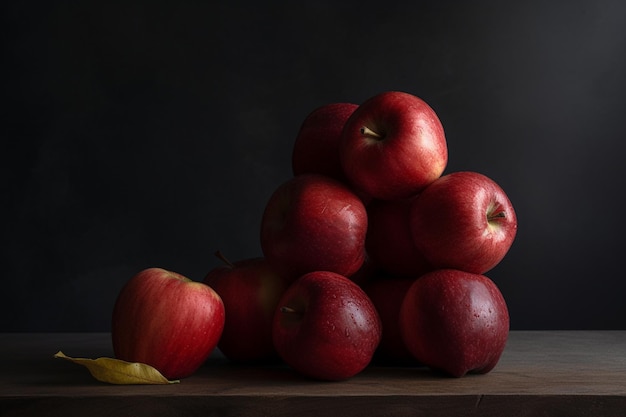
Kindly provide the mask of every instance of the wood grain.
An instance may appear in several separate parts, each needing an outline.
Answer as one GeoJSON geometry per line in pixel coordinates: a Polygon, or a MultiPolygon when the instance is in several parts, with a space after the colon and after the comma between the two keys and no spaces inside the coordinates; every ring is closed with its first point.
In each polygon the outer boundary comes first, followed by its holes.
{"type": "Polygon", "coordinates": [[[400,416],[469,416],[626,416],[626,331],[511,331],[507,347],[497,367],[490,374],[450,378],[421,367],[400,367],[373,365],[352,379],[340,382],[322,382],[305,379],[284,365],[262,366],[239,366],[230,364],[217,351],[197,373],[175,385],[161,386],[114,386],[97,382],[81,367],[51,357],[59,350],[76,357],[112,356],[110,337],[107,333],[63,334],[0,334],[0,416],[55,415],[160,416],[181,415],[278,416],[339,415],[343,417],[369,415],[400,416]]]}

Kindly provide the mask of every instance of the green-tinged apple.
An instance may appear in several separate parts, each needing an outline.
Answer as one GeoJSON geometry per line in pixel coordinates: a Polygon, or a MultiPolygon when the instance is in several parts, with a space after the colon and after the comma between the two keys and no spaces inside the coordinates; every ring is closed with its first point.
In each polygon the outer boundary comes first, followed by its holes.
{"type": "Polygon", "coordinates": [[[224,264],[211,269],[205,277],[204,282],[216,291],[223,301],[226,313],[224,330],[217,346],[226,358],[234,362],[251,362],[270,361],[278,358],[272,339],[272,324],[274,312],[281,297],[288,286],[288,279],[279,273],[263,258],[253,258],[241,260],[231,263],[218,251],[217,256],[224,261],[224,264]]]}
{"type": "Polygon", "coordinates": [[[303,275],[290,286],[281,299],[275,314],[273,326],[273,339],[277,350],[284,362],[302,375],[315,379],[332,381],[345,380],[361,372],[369,364],[380,341],[382,328],[379,316],[371,300],[357,284],[342,275],[326,271],[317,271],[303,275]]]}
{"type": "Polygon", "coordinates": [[[397,91],[388,91],[376,95],[361,103],[345,124],[339,144],[340,159],[345,174],[354,187],[375,199],[391,200],[411,197],[443,174],[448,160],[448,151],[443,126],[436,113],[425,101],[411,94],[397,91]]]}
{"type": "Polygon", "coordinates": [[[134,275],[120,291],[113,309],[111,333],[115,357],[124,361],[145,363],[155,368],[168,379],[178,379],[190,376],[202,365],[216,346],[223,330],[225,319],[225,312],[222,300],[214,290],[202,282],[193,281],[183,275],[160,268],[148,268],[134,275]]]}
{"type": "Polygon", "coordinates": [[[261,220],[260,243],[265,258],[273,265],[289,276],[300,276],[308,272],[323,270],[350,276],[360,270],[365,258],[365,239],[367,228],[367,215],[363,201],[345,185],[338,181],[329,177],[317,174],[303,174],[292,178],[279,186],[271,196],[266,206],[261,220]]]}
{"type": "Polygon", "coordinates": [[[345,183],[345,178],[339,157],[339,141],[345,122],[359,105],[351,103],[339,102],[323,105],[313,110],[304,120],[297,134],[292,154],[292,169],[295,176],[308,173],[314,173],[326,175],[341,181],[345,183]]]}
{"type": "Polygon", "coordinates": [[[417,362],[412,354],[406,346],[402,336],[399,323],[400,311],[404,298],[415,279],[409,278],[380,276],[365,284],[363,288],[376,308],[382,323],[382,335],[380,343],[375,354],[375,360],[388,364],[399,365],[416,365],[417,362]]]}
{"type": "Polygon", "coordinates": [[[413,283],[405,296],[400,313],[400,327],[406,346],[418,361],[434,370],[441,371],[453,377],[461,377],[468,373],[488,373],[496,366],[505,347],[509,331],[509,313],[503,296],[493,281],[483,275],[450,269],[442,269],[427,273],[413,283]]]}
{"type": "Polygon", "coordinates": [[[414,243],[410,227],[409,218],[413,198],[397,200],[374,200],[367,206],[368,220],[368,229],[366,237],[366,250],[374,265],[383,272],[394,276],[415,278],[429,270],[429,266],[425,258],[417,249],[414,243]]]}
{"type": "Polygon", "coordinates": [[[517,219],[513,206],[503,189],[493,180],[482,174],[469,171],[462,171],[444,175],[427,187],[415,200],[411,209],[411,229],[415,245],[434,268],[451,268],[479,274],[483,274],[497,265],[509,251],[517,232],[517,219]]]}

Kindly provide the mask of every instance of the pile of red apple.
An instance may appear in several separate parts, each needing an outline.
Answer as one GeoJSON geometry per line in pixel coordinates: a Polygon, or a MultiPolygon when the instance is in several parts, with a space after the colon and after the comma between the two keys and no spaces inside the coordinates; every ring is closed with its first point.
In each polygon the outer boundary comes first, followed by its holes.
{"type": "Polygon", "coordinates": [[[202,282],[195,282],[173,272],[152,268],[138,273],[122,290],[115,305],[112,323],[112,338],[116,358],[150,364],[169,378],[183,378],[195,372],[216,346],[232,362],[253,364],[271,361],[285,364],[307,377],[322,380],[343,380],[358,374],[374,360],[409,366],[423,366],[458,378],[469,372],[485,374],[495,367],[504,349],[509,331],[509,316],[505,300],[494,282],[484,275],[503,259],[515,238],[517,223],[515,212],[505,192],[492,179],[475,172],[444,173],[449,157],[443,126],[433,109],[421,99],[408,93],[391,91],[375,95],[361,104],[335,103],[317,108],[304,119],[293,146],[293,177],[278,186],[266,204],[260,227],[260,241],[263,257],[230,262],[219,253],[225,264],[210,270],[202,282]]]}

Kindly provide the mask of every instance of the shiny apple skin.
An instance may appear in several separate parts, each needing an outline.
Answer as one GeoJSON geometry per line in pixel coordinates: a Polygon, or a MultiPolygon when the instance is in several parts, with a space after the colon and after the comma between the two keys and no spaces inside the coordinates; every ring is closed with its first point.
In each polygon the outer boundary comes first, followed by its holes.
{"type": "Polygon", "coordinates": [[[449,268],[458,269],[479,274],[483,274],[495,267],[505,256],[513,244],[517,231],[517,217],[512,204],[506,193],[494,180],[480,173],[469,171],[459,171],[442,176],[420,193],[413,203],[410,216],[410,226],[416,248],[426,259],[434,269],[449,268]]]}
{"type": "Polygon", "coordinates": [[[355,274],[363,265],[365,258],[365,238],[367,230],[367,213],[362,200],[344,184],[329,177],[317,174],[304,174],[291,178],[276,188],[266,205],[261,221],[260,242],[264,257],[286,275],[298,277],[309,272],[324,270],[347,276],[355,274]]]}
{"type": "Polygon", "coordinates": [[[433,109],[422,99],[409,93],[397,91],[388,91],[376,95],[361,103],[345,124],[339,147],[340,158],[345,175],[354,187],[374,199],[382,199],[391,200],[411,197],[443,174],[447,165],[448,157],[448,148],[442,123],[433,109]]]}
{"type": "Polygon", "coordinates": [[[364,370],[371,361],[374,353],[380,341],[382,329],[380,318],[371,300],[359,286],[349,279],[341,275],[326,271],[318,271],[306,274],[293,283],[283,296],[275,314],[273,332],[274,344],[282,359],[299,373],[313,379],[333,381],[344,380],[352,377],[364,370]],[[292,312],[284,312],[285,307],[292,312]]]}
{"type": "Polygon", "coordinates": [[[222,333],[225,319],[224,305],[220,297],[213,289],[201,282],[193,281],[183,275],[160,268],[148,268],[134,275],[120,291],[113,310],[111,334],[115,357],[124,361],[145,363],[154,367],[168,379],[178,379],[190,376],[202,365],[216,346],[222,333]]]}
{"type": "Polygon", "coordinates": [[[443,269],[428,273],[416,280],[409,289],[404,299],[400,313],[400,325],[403,338],[408,349],[420,363],[455,377],[461,377],[470,372],[482,374],[488,373],[496,366],[506,345],[509,331],[509,313],[504,297],[493,281],[486,276],[450,269],[443,269]]]}

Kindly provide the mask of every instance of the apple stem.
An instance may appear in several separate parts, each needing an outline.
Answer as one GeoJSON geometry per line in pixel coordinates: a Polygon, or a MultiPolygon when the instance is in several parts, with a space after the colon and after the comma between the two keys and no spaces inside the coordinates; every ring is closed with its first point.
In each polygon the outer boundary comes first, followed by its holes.
{"type": "Polygon", "coordinates": [[[215,252],[215,256],[221,260],[227,265],[231,267],[235,266],[225,257],[225,255],[219,250],[215,252]]]}
{"type": "Polygon", "coordinates": [[[384,137],[381,135],[367,127],[368,126],[364,126],[360,128],[360,133],[365,136],[375,139],[380,140],[384,137]]]}
{"type": "Polygon", "coordinates": [[[292,314],[301,315],[302,313],[290,307],[286,306],[282,306],[281,308],[280,306],[280,312],[286,314],[292,314]]]}
{"type": "Polygon", "coordinates": [[[496,213],[489,216],[488,217],[488,221],[490,221],[494,220],[498,218],[504,218],[506,217],[506,213],[503,211],[496,213]]]}

